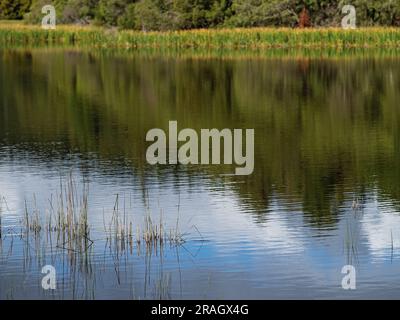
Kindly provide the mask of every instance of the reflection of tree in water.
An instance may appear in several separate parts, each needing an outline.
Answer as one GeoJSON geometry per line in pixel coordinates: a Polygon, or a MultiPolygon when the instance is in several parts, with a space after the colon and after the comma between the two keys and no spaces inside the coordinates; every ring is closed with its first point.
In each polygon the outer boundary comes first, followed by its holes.
{"type": "Polygon", "coordinates": [[[396,106],[399,99],[400,61],[394,58],[370,59],[346,58],[298,59],[206,59],[185,57],[177,60],[166,55],[160,58],[99,52],[84,53],[57,51],[51,53],[28,51],[2,51],[0,86],[2,92],[0,137],[4,144],[39,152],[42,158],[64,158],[70,152],[79,153],[88,158],[86,164],[89,171],[94,161],[88,155],[97,155],[115,167],[128,164],[141,177],[144,193],[147,188],[147,175],[157,176],[161,185],[173,171],[177,186],[182,174],[188,174],[188,180],[202,172],[209,172],[216,185],[227,181],[237,193],[245,206],[251,206],[262,219],[275,194],[286,195],[288,203],[300,203],[305,214],[316,226],[334,224],[336,220],[336,208],[345,202],[347,192],[362,192],[376,186],[382,196],[396,202],[400,200],[399,172],[399,112],[396,106]],[[256,133],[255,168],[253,175],[246,177],[219,177],[219,173],[231,173],[233,168],[224,166],[194,167],[188,173],[180,165],[173,168],[150,168],[145,161],[145,134],[150,128],[158,127],[167,131],[168,120],[177,120],[179,128],[254,128],[256,133]],[[61,145],[52,145],[57,140],[61,145]]]}

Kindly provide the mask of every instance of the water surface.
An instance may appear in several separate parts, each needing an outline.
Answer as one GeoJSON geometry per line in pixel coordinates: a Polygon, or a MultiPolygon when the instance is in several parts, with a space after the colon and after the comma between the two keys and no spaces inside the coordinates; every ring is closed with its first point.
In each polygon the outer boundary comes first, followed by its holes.
{"type": "Polygon", "coordinates": [[[400,168],[400,55],[288,55],[252,56],[140,54],[134,52],[65,49],[0,49],[0,194],[2,198],[2,238],[0,242],[0,299],[51,299],[171,299],[362,298],[398,298],[400,290],[400,168]],[[255,128],[255,169],[251,176],[231,176],[234,166],[218,165],[185,166],[181,165],[150,166],[146,161],[146,132],[153,127],[167,129],[169,120],[177,120],[179,129],[188,128],[255,128]],[[60,179],[65,181],[72,172],[78,191],[86,181],[89,185],[89,220],[93,245],[89,250],[74,252],[55,246],[47,234],[22,236],[21,226],[26,206],[29,213],[38,210],[43,220],[60,188],[60,179]],[[117,194],[119,208],[135,225],[142,226],[147,211],[157,220],[161,215],[167,229],[174,227],[177,221],[186,241],[181,245],[166,245],[156,250],[111,245],[104,233],[104,223],[112,218],[117,194]],[[47,292],[41,288],[41,268],[47,264],[55,265],[57,272],[57,290],[47,292]],[[354,265],[357,271],[357,290],[343,290],[341,268],[347,264],[354,265]]]}

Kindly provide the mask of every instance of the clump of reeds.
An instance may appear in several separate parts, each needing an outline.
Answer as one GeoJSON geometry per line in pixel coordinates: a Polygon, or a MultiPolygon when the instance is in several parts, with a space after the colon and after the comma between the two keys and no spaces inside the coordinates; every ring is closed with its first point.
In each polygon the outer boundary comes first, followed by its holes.
{"type": "Polygon", "coordinates": [[[53,233],[57,233],[57,238],[62,245],[68,244],[70,249],[72,244],[81,246],[83,242],[92,242],[89,237],[90,229],[88,222],[88,188],[85,184],[81,193],[78,193],[75,183],[71,174],[66,182],[60,181],[60,190],[56,197],[57,199],[56,208],[53,204],[53,198],[50,199],[50,209],[46,210],[45,221],[43,221],[43,216],[37,207],[36,202],[36,198],[34,195],[34,204],[32,212],[29,211],[27,201],[25,201],[25,213],[23,223],[25,233],[29,234],[30,232],[37,236],[42,232],[53,233]]]}
{"type": "Polygon", "coordinates": [[[183,237],[179,230],[179,224],[178,222],[175,228],[171,228],[167,231],[164,226],[162,213],[161,211],[159,222],[155,223],[152,218],[148,209],[145,216],[144,229],[142,233],[142,238],[145,243],[149,245],[156,243],[162,244],[168,242],[175,245],[178,244],[183,243],[184,241],[183,237]]]}
{"type": "Polygon", "coordinates": [[[117,194],[111,219],[108,225],[103,225],[107,234],[107,240],[112,243],[117,247],[117,250],[123,250],[127,245],[132,249],[133,244],[135,243],[140,251],[141,245],[145,245],[147,249],[151,248],[158,249],[162,249],[164,245],[168,243],[171,245],[180,245],[185,242],[183,235],[179,230],[179,219],[177,219],[176,227],[167,229],[164,224],[162,211],[158,220],[153,218],[148,207],[144,217],[144,222],[142,226],[137,225],[135,230],[134,230],[132,221],[128,219],[125,207],[122,214],[120,211],[119,206],[119,197],[117,194]]]}
{"type": "MultiPolygon", "coordinates": [[[[57,236],[57,246],[72,251],[84,251],[94,243],[90,238],[90,227],[88,221],[88,186],[84,185],[81,193],[78,192],[71,174],[66,182],[60,181],[60,191],[56,194],[55,201],[52,196],[49,200],[50,208],[43,213],[38,209],[35,195],[33,198],[33,208],[29,210],[27,201],[25,201],[25,212],[22,224],[24,230],[23,234],[29,235],[30,233],[37,237],[43,233],[57,236]]],[[[162,249],[165,244],[176,245],[182,245],[185,241],[182,234],[179,230],[179,214],[178,216],[175,227],[167,229],[164,224],[162,211],[158,220],[153,218],[148,207],[146,211],[143,225],[136,225],[136,230],[134,230],[134,224],[128,217],[127,211],[124,204],[123,210],[120,209],[120,200],[118,194],[115,200],[111,220],[107,225],[104,221],[104,230],[106,234],[106,240],[112,245],[116,252],[124,251],[127,246],[132,252],[135,243],[140,252],[140,246],[143,245],[148,249],[153,248],[157,250],[162,249]]]]}
{"type": "MultiPolygon", "coordinates": [[[[81,194],[78,193],[75,183],[71,175],[70,176],[65,186],[60,181],[60,192],[58,196],[58,200],[56,212],[56,219],[55,224],[52,224],[51,218],[53,215],[52,211],[48,220],[48,228],[52,231],[65,231],[71,238],[82,237],[86,237],[89,235],[88,214],[88,186],[84,184],[83,189],[81,194]]],[[[51,206],[53,210],[54,212],[53,206],[51,206]]]]}
{"type": "Polygon", "coordinates": [[[39,232],[43,229],[40,217],[40,213],[36,206],[36,198],[34,195],[34,207],[33,212],[31,215],[29,212],[27,204],[27,202],[25,199],[25,230],[29,232],[32,232],[36,234],[41,233],[39,232]]]}
{"type": "Polygon", "coordinates": [[[154,221],[151,216],[150,212],[147,208],[144,220],[144,226],[142,231],[140,235],[140,229],[138,235],[139,243],[141,242],[140,237],[146,245],[150,246],[156,244],[163,245],[167,239],[167,235],[164,229],[162,214],[160,214],[160,218],[158,223],[154,221]]]}

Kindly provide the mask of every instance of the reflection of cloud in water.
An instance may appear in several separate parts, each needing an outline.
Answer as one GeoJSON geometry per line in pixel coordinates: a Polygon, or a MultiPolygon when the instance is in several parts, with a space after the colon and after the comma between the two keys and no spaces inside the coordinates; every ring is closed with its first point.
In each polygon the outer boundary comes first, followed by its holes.
{"type": "Polygon", "coordinates": [[[370,203],[365,207],[363,216],[361,220],[362,230],[363,234],[365,234],[370,253],[373,256],[384,256],[391,254],[392,244],[393,244],[393,250],[398,250],[400,247],[400,216],[394,214],[394,207],[393,209],[389,203],[379,203],[375,201],[370,203]],[[393,237],[393,242],[392,241],[392,235],[393,237]]]}
{"type": "MultiPolygon", "coordinates": [[[[222,245],[225,252],[237,250],[239,246],[243,249],[247,246],[252,247],[256,246],[278,250],[283,254],[304,251],[303,244],[303,239],[298,226],[302,224],[301,212],[290,212],[282,208],[276,199],[272,201],[270,209],[266,214],[268,219],[260,225],[255,223],[250,212],[243,212],[243,208],[236,194],[228,189],[216,191],[213,186],[208,186],[206,182],[196,186],[196,191],[188,191],[184,187],[180,193],[171,184],[161,187],[155,183],[148,192],[148,200],[151,211],[157,216],[162,209],[165,222],[170,225],[175,224],[178,213],[176,204],[180,203],[180,223],[183,232],[195,225],[202,233],[213,241],[222,245]]],[[[4,166],[0,172],[0,194],[5,196],[10,207],[18,213],[23,210],[25,198],[30,202],[35,193],[38,205],[46,208],[49,197],[59,189],[59,176],[36,174],[32,172],[13,170],[8,166],[4,166]]],[[[134,209],[132,214],[140,216],[145,211],[144,207],[142,190],[131,184],[115,182],[111,184],[100,177],[91,179],[89,195],[90,201],[89,207],[91,223],[103,225],[103,208],[106,212],[106,217],[111,214],[116,194],[126,195],[126,205],[132,201],[134,209]]],[[[191,233],[196,237],[196,231],[191,229],[191,233]]]]}
{"type": "MultiPolygon", "coordinates": [[[[196,207],[211,209],[212,213],[207,214],[207,225],[203,227],[209,232],[210,228],[214,229],[212,236],[212,240],[218,242],[235,242],[243,248],[247,243],[254,249],[254,245],[261,247],[279,251],[282,255],[304,251],[304,247],[303,238],[301,234],[302,230],[299,226],[302,223],[301,212],[288,212],[278,204],[277,200],[273,200],[267,214],[267,220],[261,224],[255,224],[251,214],[244,213],[235,193],[226,191],[221,195],[216,195],[210,192],[204,193],[197,199],[198,203],[191,204],[196,207]]],[[[224,252],[231,250],[237,250],[237,246],[223,246],[224,252]]]]}
{"type": "MultiPolygon", "coordinates": [[[[151,184],[147,196],[151,212],[157,217],[162,209],[164,221],[170,226],[175,224],[178,213],[177,207],[180,202],[180,219],[181,231],[190,233],[190,236],[197,238],[197,231],[191,228],[194,224],[208,240],[212,240],[226,254],[233,253],[239,250],[245,250],[268,249],[283,256],[291,254],[305,252],[310,250],[310,236],[315,235],[317,231],[304,224],[302,210],[285,207],[285,202],[277,196],[273,198],[262,222],[255,224],[255,212],[245,210],[235,192],[226,189],[215,190],[215,186],[209,185],[206,180],[202,180],[193,191],[181,187],[179,192],[171,183],[161,186],[156,183],[151,184]]],[[[0,171],[0,194],[6,197],[9,207],[18,212],[23,210],[24,199],[32,200],[32,195],[35,193],[39,205],[48,205],[48,199],[52,193],[59,189],[59,176],[53,175],[37,174],[30,172],[14,170],[8,166],[3,166],[0,171]]],[[[103,208],[107,217],[111,215],[115,199],[115,195],[119,192],[121,201],[126,194],[126,207],[132,201],[134,208],[128,212],[139,218],[145,211],[142,189],[135,184],[136,179],[132,179],[127,184],[127,179],[115,180],[111,183],[100,176],[90,178],[90,220],[93,224],[103,226],[103,208]]],[[[400,217],[393,214],[393,209],[388,206],[384,207],[387,212],[378,209],[378,202],[372,200],[367,203],[360,218],[362,233],[366,239],[366,244],[373,255],[387,255],[392,246],[391,235],[392,230],[394,250],[400,248],[400,217]]],[[[324,247],[324,242],[320,239],[319,243],[324,247]]],[[[340,231],[342,238],[345,231],[340,231]]]]}
{"type": "MultiPolygon", "coordinates": [[[[202,180],[193,191],[182,187],[177,193],[176,187],[169,183],[160,187],[156,182],[150,185],[148,192],[148,201],[152,213],[157,217],[162,209],[164,222],[170,226],[174,226],[178,215],[177,204],[180,203],[180,225],[183,232],[188,232],[190,237],[198,238],[197,231],[191,227],[195,225],[205,237],[215,243],[216,250],[223,250],[223,254],[234,254],[238,251],[265,249],[283,256],[312,251],[310,245],[317,246],[315,242],[310,243],[310,236],[315,235],[315,230],[304,224],[302,211],[285,208],[285,201],[276,196],[272,200],[262,223],[255,223],[255,212],[245,211],[235,192],[226,189],[215,190],[215,186],[208,185],[207,180],[202,180]]],[[[36,193],[38,204],[48,205],[48,199],[59,187],[59,176],[48,174],[37,174],[12,168],[8,166],[2,166],[0,173],[0,195],[5,197],[10,208],[16,213],[20,212],[23,208],[25,198],[32,201],[32,195],[36,193]]],[[[391,233],[393,234],[393,249],[400,249],[400,216],[393,215],[393,208],[381,203],[378,210],[378,203],[375,196],[375,200],[369,201],[364,208],[364,214],[360,215],[361,236],[366,238],[365,244],[373,256],[384,256],[390,254],[392,244],[391,233]]],[[[90,220],[94,225],[103,226],[103,208],[107,219],[111,216],[116,194],[127,195],[126,203],[133,202],[133,208],[130,212],[138,218],[145,212],[142,189],[135,184],[135,179],[130,179],[131,183],[127,183],[127,179],[115,180],[111,183],[100,176],[90,178],[90,220]]],[[[344,238],[345,229],[338,232],[344,238]]],[[[342,240],[338,239],[336,245],[341,246],[342,240]]],[[[319,243],[324,248],[324,241],[320,239],[319,243]]],[[[327,246],[324,250],[329,250],[327,246]]]]}
{"type": "MultiPolygon", "coordinates": [[[[340,283],[342,276],[340,272],[345,262],[342,250],[348,222],[354,222],[354,230],[361,230],[360,239],[356,236],[357,252],[361,255],[362,267],[369,267],[369,262],[378,256],[385,258],[390,255],[391,243],[391,230],[393,230],[394,248],[398,249],[400,245],[400,217],[395,216],[390,206],[383,207],[388,211],[379,212],[376,198],[368,197],[368,202],[357,215],[351,210],[351,203],[346,203],[343,207],[343,214],[334,228],[316,228],[305,220],[300,204],[289,205],[278,195],[274,195],[262,219],[257,216],[257,212],[244,208],[236,193],[227,187],[217,189],[207,180],[197,181],[194,188],[189,188],[185,181],[178,187],[172,183],[160,184],[156,181],[149,185],[147,202],[151,212],[157,218],[161,208],[166,226],[175,226],[178,203],[180,208],[180,230],[187,234],[188,240],[199,240],[200,236],[191,226],[195,225],[207,241],[203,245],[196,241],[187,241],[187,250],[196,255],[195,259],[182,249],[181,254],[181,269],[186,278],[184,283],[188,286],[188,280],[196,286],[196,290],[190,293],[195,299],[200,289],[205,292],[211,292],[213,297],[221,296],[234,298],[241,297],[286,297],[290,296],[317,297],[329,297],[347,294],[341,291],[340,283]],[[208,286],[209,276],[212,275],[212,282],[208,286]]],[[[137,185],[135,176],[127,176],[111,180],[99,175],[92,175],[90,179],[90,224],[97,227],[92,233],[103,231],[103,207],[106,214],[106,222],[110,218],[116,194],[125,195],[132,194],[133,210],[128,210],[134,217],[133,222],[141,224],[144,207],[143,190],[137,185]]],[[[59,176],[41,171],[11,173],[10,167],[6,167],[6,172],[0,168],[0,190],[20,213],[23,208],[24,197],[31,199],[32,194],[36,192],[38,203],[47,207],[49,195],[59,188],[59,176]]],[[[382,269],[374,269],[363,279],[360,272],[360,284],[382,274],[382,269]]],[[[136,274],[132,277],[140,286],[144,278],[141,264],[136,264],[136,274]]],[[[95,248],[94,257],[101,256],[104,249],[100,240],[95,248]]],[[[171,256],[166,265],[174,272],[176,267],[175,258],[171,256]]],[[[113,281],[115,273],[107,274],[107,281],[113,281]]],[[[123,290],[111,294],[123,297],[123,290]]],[[[364,290],[351,293],[363,295],[364,290]]],[[[131,200],[128,196],[126,200],[127,208],[131,200]]],[[[102,237],[94,234],[95,239],[102,237]]]]}
{"type": "Polygon", "coordinates": [[[48,205],[48,201],[52,194],[54,197],[55,188],[57,188],[59,184],[59,177],[54,177],[44,176],[45,172],[36,173],[28,172],[17,166],[6,166],[4,165],[0,167],[0,196],[4,197],[11,212],[19,216],[24,209],[25,200],[30,203],[35,196],[38,206],[43,205],[48,205]]]}
{"type": "Polygon", "coordinates": [[[4,173],[0,171],[0,196],[2,200],[5,199],[7,206],[11,211],[8,210],[4,210],[6,205],[3,203],[3,209],[2,213],[5,215],[12,213],[14,208],[18,207],[18,205],[21,201],[22,199],[23,202],[23,194],[22,196],[20,190],[19,185],[10,179],[6,178],[4,173]]]}

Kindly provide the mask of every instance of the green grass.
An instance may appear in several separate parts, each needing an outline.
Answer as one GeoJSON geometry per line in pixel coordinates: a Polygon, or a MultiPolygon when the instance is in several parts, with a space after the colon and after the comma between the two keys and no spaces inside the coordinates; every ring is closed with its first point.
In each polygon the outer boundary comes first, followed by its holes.
{"type": "Polygon", "coordinates": [[[114,29],[108,29],[96,27],[58,26],[56,30],[44,30],[37,26],[33,26],[21,24],[0,22],[0,46],[36,46],[59,45],[69,45],[122,48],[173,48],[177,49],[192,48],[215,49],[215,48],[240,49],[287,48],[368,48],[372,47],[387,48],[395,48],[400,47],[400,28],[361,28],[354,30],[346,30],[334,28],[312,29],[266,28],[236,29],[217,29],[157,32],[121,31],[114,29]]]}

